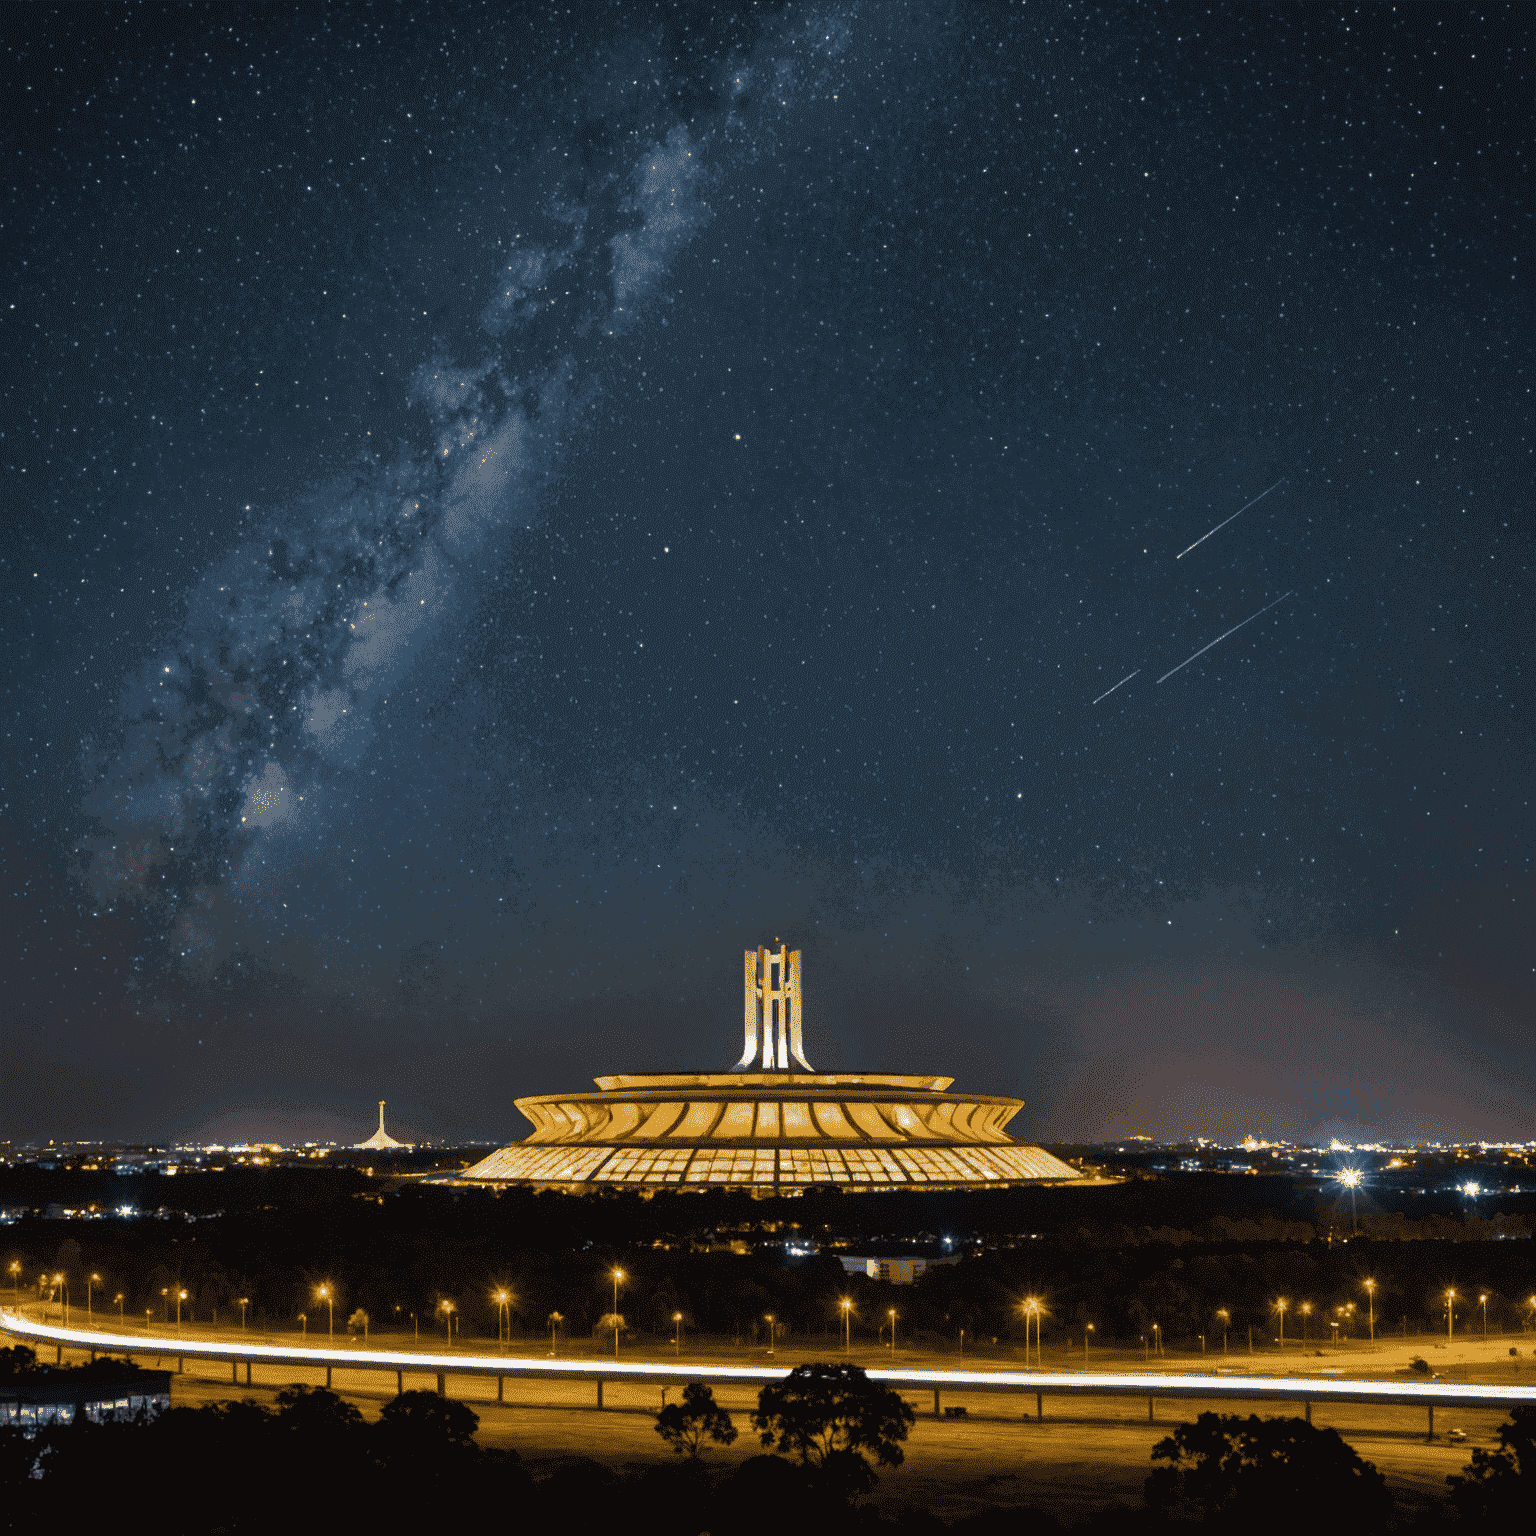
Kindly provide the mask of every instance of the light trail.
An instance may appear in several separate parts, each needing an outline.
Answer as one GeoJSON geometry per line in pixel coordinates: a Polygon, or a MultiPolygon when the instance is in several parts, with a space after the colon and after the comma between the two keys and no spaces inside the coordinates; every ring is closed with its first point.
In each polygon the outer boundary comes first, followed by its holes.
{"type": "MultiPolygon", "coordinates": [[[[446,1375],[668,1384],[692,1381],[749,1386],[783,1380],[791,1368],[719,1365],[703,1362],[654,1363],[483,1355],[434,1354],[360,1349],[343,1350],[196,1341],[174,1337],[75,1329],[30,1321],[10,1308],[0,1308],[0,1330],[32,1341],[103,1353],[166,1356],[240,1363],[446,1375]]],[[[1504,1408],[1536,1401],[1536,1382],[1510,1385],[1437,1381],[1350,1381],[1338,1377],[1254,1376],[1136,1372],[982,1371],[868,1368],[867,1376],[897,1388],[1030,1393],[1045,1396],[1119,1396],[1290,1401],[1347,1401],[1410,1405],[1504,1408]]]]}
{"type": "Polygon", "coordinates": [[[1279,603],[1294,594],[1293,589],[1227,631],[1205,646],[1157,680],[1159,685],[1184,667],[1246,625],[1261,616],[1279,603]]]}
{"type": "Polygon", "coordinates": [[[1273,485],[1255,497],[1227,519],[1212,529],[1179,554],[1175,560],[1181,559],[1222,528],[1226,526],[1284,482],[1284,476],[1273,485]]]}
{"type": "Polygon", "coordinates": [[[1140,673],[1140,668],[1123,678],[1109,689],[1091,702],[1095,705],[1103,699],[1107,697],[1126,682],[1140,673]]]}

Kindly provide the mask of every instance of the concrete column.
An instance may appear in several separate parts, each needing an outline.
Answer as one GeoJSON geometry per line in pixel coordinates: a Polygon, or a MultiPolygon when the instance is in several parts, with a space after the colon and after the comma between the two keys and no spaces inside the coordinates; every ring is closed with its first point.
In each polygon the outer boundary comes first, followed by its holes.
{"type": "Polygon", "coordinates": [[[1043,1394],[1037,1392],[1037,1423],[1043,1422],[1043,1394]]]}
{"type": "Polygon", "coordinates": [[[56,1345],[56,1364],[62,1364],[62,1345],[56,1345]]]}
{"type": "Polygon", "coordinates": [[[332,1367],[327,1364],[326,1371],[326,1388],[330,1389],[332,1385],[332,1367]]]}
{"type": "Polygon", "coordinates": [[[232,1384],[238,1384],[238,1361],[232,1361],[232,1384]]]}
{"type": "Polygon", "coordinates": [[[248,1359],[245,1363],[246,1375],[246,1385],[251,1385],[252,1377],[251,1378],[252,1366],[252,1362],[248,1359]]]}
{"type": "Polygon", "coordinates": [[[403,1395],[403,1371],[397,1369],[396,1375],[397,1377],[397,1396],[403,1395]]]}
{"type": "Polygon", "coordinates": [[[598,1380],[596,1384],[597,1388],[596,1404],[599,1409],[602,1409],[604,1405],[604,1399],[603,1392],[604,1384],[602,1380],[598,1380]]]}
{"type": "Polygon", "coordinates": [[[1429,1441],[1433,1441],[1434,1437],[1434,1404],[1428,1406],[1428,1433],[1427,1437],[1429,1441]]]}
{"type": "Polygon", "coordinates": [[[934,1402],[933,1409],[934,1416],[937,1418],[941,1415],[941,1396],[939,1388],[935,1388],[933,1395],[934,1402]]]}
{"type": "Polygon", "coordinates": [[[184,1372],[184,1357],[178,1357],[177,1372],[179,1374],[184,1372]]]}
{"type": "Polygon", "coordinates": [[[436,1379],[436,1389],[439,1396],[446,1396],[446,1388],[445,1384],[446,1376],[445,1372],[438,1372],[436,1379]]]}
{"type": "Polygon", "coordinates": [[[1148,1403],[1148,1422],[1151,1423],[1155,1422],[1154,1417],[1154,1399],[1149,1396],[1148,1403]]]}
{"type": "Polygon", "coordinates": [[[504,1377],[498,1375],[497,1380],[497,1400],[499,1403],[504,1401],[504,1377]]]}
{"type": "Polygon", "coordinates": [[[1310,1425],[1312,1421],[1312,1403],[1309,1401],[1305,1403],[1305,1420],[1310,1425]]]}

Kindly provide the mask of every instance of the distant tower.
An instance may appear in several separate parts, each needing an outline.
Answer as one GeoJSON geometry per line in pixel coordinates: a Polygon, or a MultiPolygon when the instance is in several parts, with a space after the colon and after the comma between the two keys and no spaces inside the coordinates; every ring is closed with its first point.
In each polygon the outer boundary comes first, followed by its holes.
{"type": "Polygon", "coordinates": [[[745,1008],[745,1051],[735,1070],[742,1071],[752,1066],[761,1037],[761,1066],[768,1070],[789,1071],[791,1059],[806,1072],[814,1071],[804,1055],[802,1033],[801,953],[781,945],[776,953],[764,946],[744,952],[745,1008]]]}
{"type": "Polygon", "coordinates": [[[384,1126],[384,1111],[386,1101],[378,1101],[379,1113],[379,1126],[375,1134],[365,1141],[356,1145],[356,1149],[381,1149],[402,1148],[406,1145],[388,1136],[384,1126]]]}

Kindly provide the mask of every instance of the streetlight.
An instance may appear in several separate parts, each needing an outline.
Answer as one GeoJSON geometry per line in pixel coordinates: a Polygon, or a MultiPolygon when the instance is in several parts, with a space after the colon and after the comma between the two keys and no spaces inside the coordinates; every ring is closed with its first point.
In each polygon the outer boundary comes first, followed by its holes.
{"type": "Polygon", "coordinates": [[[242,1332],[246,1331],[246,1313],[249,1302],[248,1298],[242,1297],[237,1299],[241,1309],[241,1324],[242,1332]]]}
{"type": "MultiPolygon", "coordinates": [[[[1154,1340],[1156,1351],[1161,1359],[1163,1353],[1161,1339],[1160,1323],[1154,1322],[1152,1325],[1154,1340]]],[[[1037,1359],[1038,1357],[1038,1322],[1037,1324],[1037,1359]]]]}
{"type": "Polygon", "coordinates": [[[1283,1352],[1284,1344],[1284,1318],[1287,1305],[1285,1298],[1278,1298],[1274,1309],[1279,1313],[1279,1347],[1283,1352]]]}
{"type": "Polygon", "coordinates": [[[549,1315],[548,1320],[551,1337],[551,1357],[555,1356],[557,1344],[557,1332],[560,1324],[563,1320],[563,1316],[557,1311],[552,1311],[549,1315]]]}
{"type": "Polygon", "coordinates": [[[1359,1169],[1351,1168],[1345,1168],[1336,1177],[1338,1182],[1344,1187],[1348,1189],[1351,1197],[1352,1235],[1356,1232],[1356,1191],[1363,1181],[1363,1174],[1359,1169]]]}
{"type": "Polygon", "coordinates": [[[100,1275],[92,1272],[88,1277],[88,1326],[93,1317],[93,1290],[95,1285],[102,1283],[100,1275]]]}
{"type": "Polygon", "coordinates": [[[1040,1303],[1037,1298],[1029,1297],[1021,1304],[1026,1320],[1026,1369],[1028,1368],[1029,1354],[1030,1322],[1034,1321],[1037,1359],[1037,1364],[1039,1357],[1040,1303]]]}
{"type": "Polygon", "coordinates": [[[1486,1311],[1487,1295],[1484,1293],[1479,1295],[1479,1303],[1482,1309],[1483,1335],[1483,1341],[1486,1346],[1487,1338],[1487,1322],[1486,1311]]]}
{"type": "Polygon", "coordinates": [[[1303,1317],[1304,1337],[1304,1348],[1308,1338],[1308,1324],[1312,1308],[1310,1302],[1302,1304],[1300,1309],[1303,1317]]]}
{"type": "Polygon", "coordinates": [[[1368,1293],[1370,1342],[1374,1343],[1374,1291],[1376,1284],[1375,1279],[1367,1279],[1363,1283],[1368,1293]]]}
{"type": "Polygon", "coordinates": [[[449,1299],[441,1299],[439,1303],[439,1310],[443,1313],[445,1320],[445,1330],[448,1344],[451,1348],[453,1338],[453,1324],[452,1315],[454,1311],[454,1305],[449,1299]]]}
{"type": "MultiPolygon", "coordinates": [[[[851,1328],[850,1317],[853,1303],[850,1298],[841,1298],[840,1305],[843,1319],[845,1339],[845,1356],[851,1353],[851,1328]]],[[[962,1331],[962,1352],[963,1350],[963,1329],[962,1331]]]]}
{"type": "Polygon", "coordinates": [[[333,1288],[326,1283],[316,1288],[316,1298],[325,1301],[328,1307],[328,1342],[333,1342],[334,1332],[334,1297],[333,1288]]]}
{"type": "Polygon", "coordinates": [[[168,1327],[169,1321],[169,1299],[170,1293],[169,1288],[162,1288],[160,1293],[162,1297],[163,1307],[163,1321],[168,1327]]]}
{"type": "Polygon", "coordinates": [[[147,1336],[151,1331],[152,1309],[146,1309],[145,1315],[146,1317],[146,1323],[145,1327],[147,1336]]]}
{"type": "Polygon", "coordinates": [[[897,1314],[895,1309],[888,1309],[888,1314],[890,1325],[890,1345],[891,1357],[894,1363],[894,1352],[896,1336],[896,1322],[897,1314]]]}
{"type": "Polygon", "coordinates": [[[502,1342],[502,1333],[503,1319],[505,1319],[506,1337],[508,1342],[510,1338],[510,1322],[509,1307],[512,1296],[507,1290],[503,1289],[495,1293],[495,1299],[498,1304],[498,1343],[502,1342]]]}
{"type": "Polygon", "coordinates": [[[625,1274],[622,1269],[616,1268],[612,1271],[613,1291],[614,1346],[615,1360],[619,1357],[620,1332],[621,1324],[618,1309],[618,1294],[620,1285],[625,1279],[625,1274]]]}
{"type": "Polygon", "coordinates": [[[1448,1342],[1451,1340],[1453,1332],[1453,1305],[1456,1294],[1455,1289],[1448,1289],[1446,1293],[1448,1342]]]}
{"type": "Polygon", "coordinates": [[[765,1319],[768,1325],[769,1334],[767,1354],[771,1356],[774,1354],[774,1347],[776,1327],[776,1323],[774,1314],[766,1314],[765,1319]]]}
{"type": "Polygon", "coordinates": [[[57,1273],[53,1278],[53,1285],[60,1290],[62,1309],[61,1315],[63,1326],[68,1327],[68,1292],[67,1277],[62,1273],[57,1273]]]}
{"type": "Polygon", "coordinates": [[[1217,1309],[1216,1315],[1223,1323],[1223,1349],[1224,1357],[1228,1352],[1228,1332],[1230,1324],[1230,1314],[1228,1309],[1217,1309]]]}
{"type": "Polygon", "coordinates": [[[178,1289],[176,1293],[177,1309],[177,1314],[176,1323],[178,1334],[181,1332],[181,1302],[188,1299],[188,1292],[184,1289],[178,1289]]]}
{"type": "Polygon", "coordinates": [[[680,1334],[683,1315],[680,1311],[673,1313],[673,1319],[675,1327],[675,1336],[674,1340],[675,1348],[675,1357],[680,1358],[680,1334]]]}
{"type": "Polygon", "coordinates": [[[301,1338],[307,1342],[307,1314],[300,1313],[297,1320],[301,1322],[301,1338]]]}
{"type": "Polygon", "coordinates": [[[19,1277],[22,1267],[20,1260],[15,1260],[9,1266],[9,1272],[13,1280],[14,1304],[19,1307],[19,1277]]]}
{"type": "Polygon", "coordinates": [[[1095,1329],[1095,1325],[1088,1323],[1085,1326],[1084,1344],[1085,1358],[1085,1369],[1088,1361],[1088,1349],[1091,1336],[1095,1329]]]}
{"type": "Polygon", "coordinates": [[[120,1325],[124,1320],[124,1293],[118,1293],[114,1299],[115,1303],[119,1307],[120,1321],[120,1325]]]}

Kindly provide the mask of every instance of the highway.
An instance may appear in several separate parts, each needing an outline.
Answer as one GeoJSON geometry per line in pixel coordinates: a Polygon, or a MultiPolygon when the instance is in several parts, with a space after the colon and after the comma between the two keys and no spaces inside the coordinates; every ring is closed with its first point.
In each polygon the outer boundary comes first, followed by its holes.
{"type": "MultiPolygon", "coordinates": [[[[31,1319],[13,1308],[0,1307],[0,1331],[37,1346],[110,1354],[228,1362],[234,1384],[243,1366],[249,1383],[251,1364],[332,1370],[392,1372],[401,1391],[407,1376],[432,1378],[442,1393],[449,1377],[496,1378],[499,1390],[504,1381],[591,1382],[601,1407],[604,1383],[668,1385],[696,1381],[749,1388],[782,1379],[794,1364],[729,1365],[711,1362],[570,1359],[459,1352],[441,1353],[230,1342],[59,1325],[31,1319]]],[[[1337,1375],[1255,1375],[1166,1372],[868,1368],[869,1377],[901,1390],[933,1393],[934,1413],[940,1412],[944,1393],[1006,1393],[1035,1395],[1037,1415],[1043,1417],[1045,1398],[1128,1397],[1154,1400],[1182,1399],[1307,1404],[1355,1402],[1425,1408],[1432,1426],[1435,1407],[1500,1409],[1536,1402],[1536,1382],[1503,1384],[1423,1380],[1350,1380],[1337,1375]]]]}

